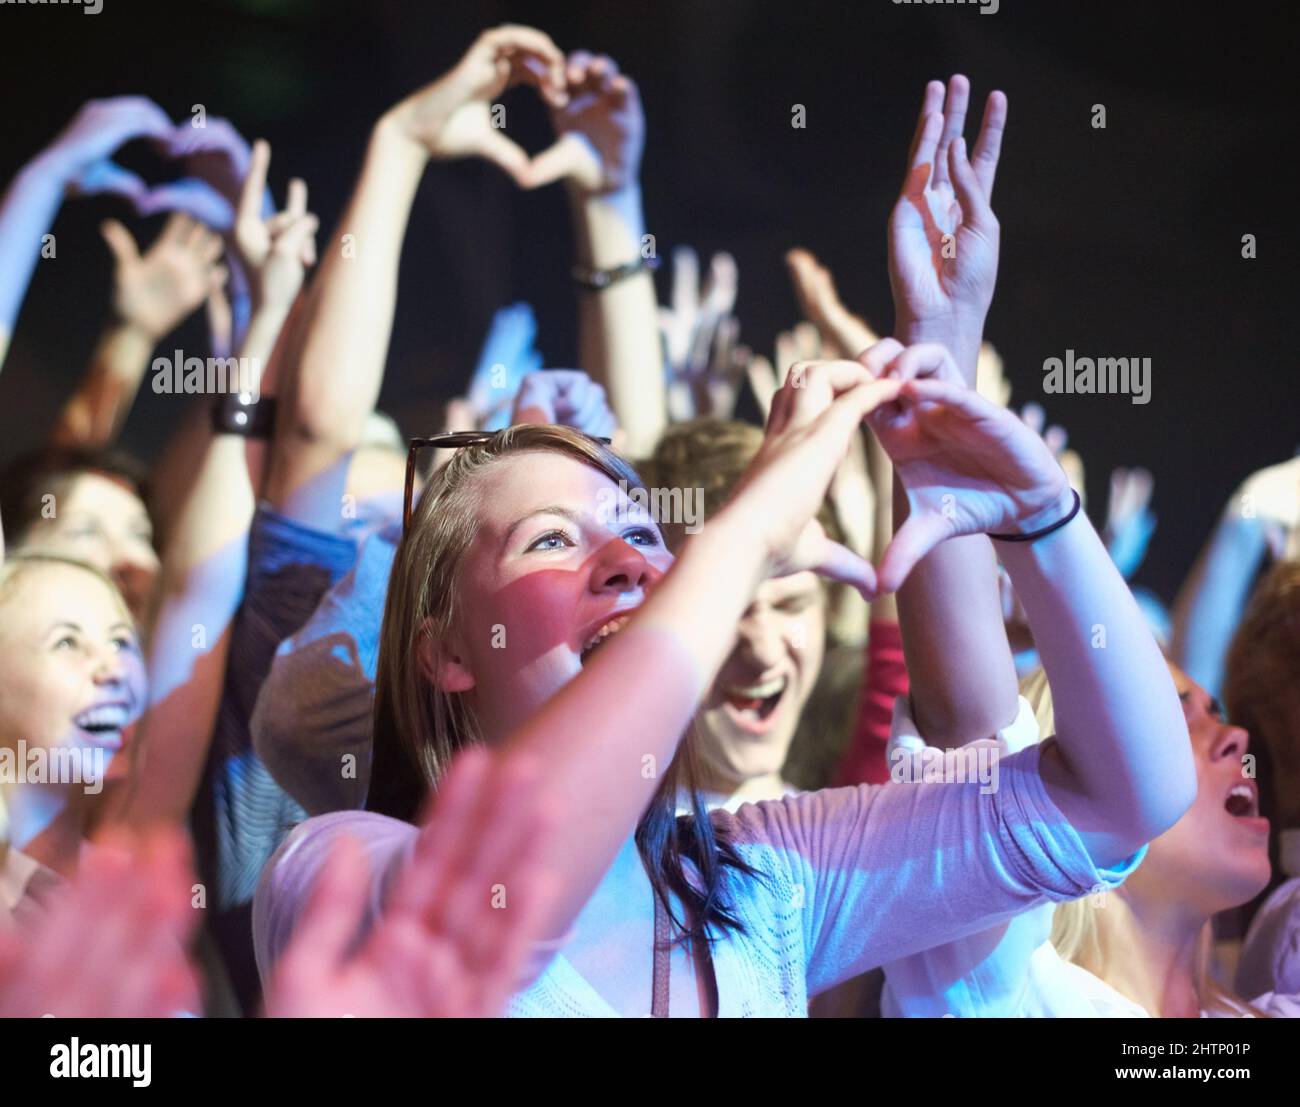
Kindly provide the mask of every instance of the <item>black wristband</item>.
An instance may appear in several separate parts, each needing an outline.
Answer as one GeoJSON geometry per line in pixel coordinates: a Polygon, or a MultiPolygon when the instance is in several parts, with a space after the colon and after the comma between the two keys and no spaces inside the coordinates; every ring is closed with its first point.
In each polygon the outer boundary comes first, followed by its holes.
{"type": "Polygon", "coordinates": [[[652,271],[658,268],[659,260],[658,256],[642,257],[615,267],[604,269],[591,268],[575,264],[571,272],[574,280],[584,288],[594,291],[600,291],[643,270],[652,271]]]}
{"type": "Polygon", "coordinates": [[[270,437],[274,427],[277,400],[273,397],[264,397],[258,400],[245,400],[243,394],[228,393],[215,400],[211,410],[212,429],[215,434],[234,434],[249,438],[265,439],[270,437]]]}
{"type": "Polygon", "coordinates": [[[988,537],[994,540],[1008,542],[1030,542],[1046,536],[1063,527],[1075,518],[1081,508],[1081,499],[1078,491],[1072,489],[1074,500],[1072,509],[1061,519],[1039,530],[1021,534],[997,534],[989,533],[988,537]]]}

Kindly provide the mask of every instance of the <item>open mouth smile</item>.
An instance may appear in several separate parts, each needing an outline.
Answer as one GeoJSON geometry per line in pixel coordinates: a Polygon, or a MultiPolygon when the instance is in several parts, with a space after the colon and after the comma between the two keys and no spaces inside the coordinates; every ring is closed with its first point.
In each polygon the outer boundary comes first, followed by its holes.
{"type": "Polygon", "coordinates": [[[615,616],[600,624],[598,628],[585,639],[580,651],[580,661],[584,666],[599,648],[625,626],[631,617],[631,612],[625,612],[615,616]]]}
{"type": "Polygon", "coordinates": [[[741,729],[752,734],[760,735],[769,731],[774,716],[790,684],[789,678],[782,675],[754,685],[729,687],[724,690],[724,709],[731,720],[741,729]]]}

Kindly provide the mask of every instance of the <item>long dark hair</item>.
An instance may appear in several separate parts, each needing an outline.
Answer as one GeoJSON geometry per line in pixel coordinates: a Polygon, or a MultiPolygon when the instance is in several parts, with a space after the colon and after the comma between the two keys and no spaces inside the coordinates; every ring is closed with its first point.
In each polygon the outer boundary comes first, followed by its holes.
{"type": "MultiPolygon", "coordinates": [[[[503,456],[524,451],[543,451],[568,455],[632,489],[645,487],[628,462],[596,440],[564,427],[526,423],[506,429],[487,442],[459,449],[425,488],[396,554],[390,579],[381,634],[372,724],[373,754],[367,809],[408,821],[416,820],[430,787],[434,789],[457,751],[482,737],[471,708],[462,696],[445,692],[429,683],[419,668],[421,638],[447,639],[454,623],[462,557],[476,529],[475,475],[503,456]]],[[[727,870],[755,876],[726,835],[711,820],[695,782],[692,735],[687,735],[635,831],[637,847],[656,895],[668,910],[680,942],[711,941],[743,927],[728,905],[727,870]],[[690,796],[690,813],[678,817],[678,797],[690,796]],[[685,907],[684,919],[673,912],[670,891],[685,907]],[[688,877],[687,864],[695,868],[698,880],[688,877]]]]}

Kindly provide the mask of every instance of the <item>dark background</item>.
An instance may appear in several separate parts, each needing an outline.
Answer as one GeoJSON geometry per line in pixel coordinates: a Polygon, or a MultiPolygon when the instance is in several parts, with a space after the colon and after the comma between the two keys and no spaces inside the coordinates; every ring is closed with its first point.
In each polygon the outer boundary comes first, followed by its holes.
{"type": "MultiPolygon", "coordinates": [[[[1092,515],[1099,519],[1112,466],[1143,463],[1155,472],[1159,528],[1140,580],[1170,599],[1226,497],[1249,472],[1292,455],[1299,441],[1294,387],[1295,38],[1284,2],[1225,5],[1004,0],[994,16],[972,6],[701,0],[441,4],[418,0],[212,0],[184,3],[107,0],[96,17],[73,7],[0,7],[1,176],[6,180],[92,96],[144,92],[181,120],[196,102],[272,143],[276,196],[290,175],[305,176],[326,231],[340,215],[373,119],[399,97],[448,69],[480,29],[507,20],[543,27],[563,47],[610,52],[640,84],[650,127],[643,176],[649,228],[665,258],[676,244],[731,251],[739,261],[741,337],[762,351],[798,317],[781,260],[788,246],[807,245],[835,271],[845,300],[883,330],[891,326],[884,231],[925,80],[959,71],[971,76],[977,106],[993,86],[1008,92],[1011,113],[994,204],[1004,229],[999,290],[986,333],[1003,354],[1018,404],[1037,398],[1086,459],[1092,515]],[[1070,347],[1080,355],[1152,357],[1152,402],[1138,407],[1122,396],[1043,396],[1041,363],[1070,347]],[[1259,259],[1241,259],[1242,234],[1257,235],[1259,259]],[[806,105],[807,129],[790,127],[792,104],[806,105]],[[1095,103],[1108,109],[1104,132],[1089,125],[1095,103]]],[[[493,309],[520,298],[536,306],[547,366],[572,365],[576,353],[569,225],[560,187],[521,196],[492,166],[436,164],[428,171],[406,243],[395,336],[381,405],[417,434],[432,420],[436,401],[462,389],[493,309]]],[[[59,257],[39,265],[0,384],[0,458],[38,443],[81,370],[106,317],[111,267],[96,224],[124,205],[106,199],[68,202],[57,222],[59,257]]],[[[124,442],[149,457],[176,423],[175,409],[145,386],[124,442]]],[[[525,95],[511,94],[511,133],[535,149],[548,141],[543,111],[525,95]]],[[[175,344],[202,348],[201,313],[175,344]]]]}

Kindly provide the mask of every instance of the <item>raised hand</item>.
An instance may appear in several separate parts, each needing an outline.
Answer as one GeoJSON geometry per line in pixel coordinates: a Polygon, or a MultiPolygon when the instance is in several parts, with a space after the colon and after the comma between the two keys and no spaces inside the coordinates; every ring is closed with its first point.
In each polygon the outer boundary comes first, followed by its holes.
{"type": "Polygon", "coordinates": [[[807,249],[797,248],[786,253],[786,262],[804,317],[817,328],[828,351],[844,357],[856,357],[878,341],[878,337],[864,320],[851,312],[841,301],[831,272],[807,249]]]}
{"type": "MultiPolygon", "coordinates": [[[[811,346],[812,337],[806,332],[810,323],[820,340],[820,357],[855,357],[880,341],[869,325],[841,302],[832,273],[809,251],[797,247],[786,254],[786,263],[807,324],[795,328],[792,337],[797,346],[811,346]]],[[[865,556],[872,549],[872,525],[878,495],[888,496],[889,489],[881,490],[871,478],[866,445],[860,436],[855,436],[848,455],[838,470],[831,489],[831,500],[841,529],[850,548],[865,556]]],[[[757,394],[761,385],[758,380],[759,366],[750,365],[750,381],[757,394]]],[[[887,458],[881,457],[878,464],[886,481],[893,481],[887,458]]],[[[778,340],[778,358],[782,347],[782,335],[778,340]]],[[[800,360],[811,356],[800,351],[800,360]]]]}
{"type": "Polygon", "coordinates": [[[1231,505],[1244,519],[1257,521],[1261,525],[1271,553],[1275,559],[1300,556],[1300,456],[1261,470],[1252,475],[1238,490],[1231,505]]]}
{"type": "MultiPolygon", "coordinates": [[[[969,80],[956,74],[945,89],[941,82],[928,83],[908,162],[907,175],[889,221],[889,269],[896,315],[895,333],[906,338],[942,335],[960,329],[962,334],[978,335],[993,297],[999,250],[999,226],[990,204],[1007,113],[1005,94],[990,92],[972,158],[968,158],[963,131],[969,99],[969,80]]],[[[959,353],[967,380],[974,372],[973,351],[959,353]]]]}
{"type": "Polygon", "coordinates": [[[745,375],[756,402],[766,419],[774,397],[796,362],[829,359],[829,353],[823,351],[820,334],[816,326],[809,322],[801,322],[790,330],[779,332],[775,341],[774,359],[770,360],[765,356],[749,353],[747,347],[741,349],[741,359],[745,375]]]}
{"type": "Polygon", "coordinates": [[[1153,492],[1153,475],[1144,468],[1119,468],[1111,471],[1106,521],[1102,534],[1108,550],[1117,567],[1126,579],[1131,579],[1144,559],[1156,526],[1156,517],[1150,509],[1150,503],[1153,492]]]}
{"type": "Polygon", "coordinates": [[[965,384],[951,355],[941,346],[923,344],[907,348],[888,338],[862,355],[861,362],[872,375],[900,383],[898,402],[878,410],[868,422],[889,455],[909,500],[910,514],[890,544],[878,569],[881,589],[895,591],[918,561],[945,539],[970,534],[1030,531],[1066,515],[1074,503],[1067,477],[1043,440],[1012,412],[985,399],[965,384]]]}
{"type": "Polygon", "coordinates": [[[985,342],[980,347],[977,358],[977,373],[976,386],[981,395],[1002,406],[1009,405],[1012,392],[1010,381],[1005,376],[1003,360],[991,343],[985,342]]]}
{"type": "Polygon", "coordinates": [[[526,375],[543,369],[542,355],[534,347],[537,331],[536,319],[530,304],[521,302],[496,310],[482,346],[467,395],[463,398],[472,413],[468,426],[454,429],[498,430],[509,424],[512,399],[526,375]]]}
{"type": "Polygon", "coordinates": [[[345,839],[330,857],[268,989],[267,1014],[273,1017],[488,1017],[499,1015],[510,995],[520,987],[524,968],[555,885],[542,860],[555,815],[541,794],[542,775],[535,762],[475,747],[460,755],[439,787],[434,807],[382,913],[358,949],[354,946],[365,916],[370,888],[365,857],[357,843],[345,839]]]}
{"type": "Polygon", "coordinates": [[[609,406],[604,388],[580,370],[548,370],[528,374],[524,379],[513,405],[512,423],[534,422],[567,425],[594,437],[612,438],[617,425],[615,417],[609,406]]]}
{"type": "Polygon", "coordinates": [[[140,330],[155,342],[165,336],[209,298],[225,281],[227,273],[218,263],[223,247],[221,238],[185,215],[175,214],[169,218],[160,235],[142,256],[129,230],[117,220],[107,220],[100,230],[115,259],[113,308],[123,322],[140,330]]]}
{"type": "Polygon", "coordinates": [[[849,361],[797,362],[773,400],[763,444],[741,479],[727,506],[749,512],[749,527],[768,552],[768,575],[776,576],[808,569],[856,587],[870,600],[878,588],[873,566],[849,549],[828,539],[815,517],[832,480],[865,416],[896,399],[903,385],[899,380],[876,380],[860,363],[849,361]]]}
{"type": "Polygon", "coordinates": [[[530,182],[534,188],[564,178],[585,192],[595,194],[610,193],[637,186],[644,146],[645,120],[637,88],[630,78],[620,73],[616,62],[611,57],[577,50],[568,56],[565,67],[568,99],[552,105],[551,118],[558,136],[556,143],[533,159],[530,182]]]}
{"type": "MultiPolygon", "coordinates": [[[[740,328],[734,316],[738,277],[734,259],[726,252],[715,253],[710,261],[709,274],[701,291],[698,257],[692,247],[675,247],[672,257],[672,283],[669,306],[658,308],[658,322],[668,360],[668,413],[674,422],[704,416],[730,418],[738,384],[751,355],[740,355],[735,344],[740,328]]],[[[774,381],[769,391],[774,392],[780,381],[774,381]]]]}
{"type": "Polygon", "coordinates": [[[120,834],[104,839],[69,886],[55,890],[38,933],[0,932],[0,1017],[145,1018],[199,1012],[197,976],[185,952],[199,916],[190,903],[193,878],[186,843],[178,831],[156,831],[138,842],[120,834]]]}
{"type": "Polygon", "coordinates": [[[234,237],[242,261],[250,274],[255,307],[272,307],[287,313],[302,286],[306,269],[316,262],[315,236],[318,218],[307,212],[307,185],[296,177],[289,183],[286,209],[268,219],[263,218],[263,201],[271,153],[269,145],[262,139],[254,145],[248,173],[240,199],[234,237]]]}
{"type": "Polygon", "coordinates": [[[64,130],[41,155],[41,163],[59,175],[69,192],[75,195],[111,194],[122,196],[138,206],[148,194],[148,188],[140,178],[112,161],[112,153],[131,140],[143,138],[164,142],[170,138],[173,130],[171,121],[157,104],[145,97],[124,96],[86,102],[64,130]]]}
{"type": "MultiPolygon", "coordinates": [[[[176,127],[166,145],[167,154],[180,161],[192,181],[202,182],[224,205],[208,209],[206,216],[193,212],[214,228],[225,231],[233,226],[251,161],[251,147],[229,120],[217,117],[209,117],[202,128],[183,123],[176,127]]],[[[168,191],[168,185],[153,190],[158,201],[167,206],[186,210],[187,194],[168,191]]]]}
{"type": "Polygon", "coordinates": [[[388,115],[402,133],[434,159],[454,159],[473,156],[484,157],[506,171],[522,187],[532,187],[532,162],[526,152],[493,123],[491,108],[496,97],[515,84],[530,83],[551,106],[559,106],[566,101],[563,55],[545,32],[517,25],[504,25],[481,34],[450,73],[401,101],[388,115]]]}

